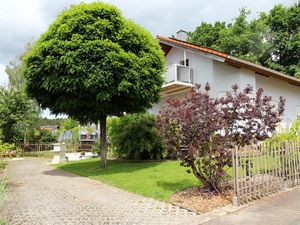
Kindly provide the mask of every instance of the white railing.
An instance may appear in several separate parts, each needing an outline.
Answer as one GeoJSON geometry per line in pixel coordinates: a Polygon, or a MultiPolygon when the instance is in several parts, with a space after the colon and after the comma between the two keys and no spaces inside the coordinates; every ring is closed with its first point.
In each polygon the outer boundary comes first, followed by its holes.
{"type": "Polygon", "coordinates": [[[194,84],[194,79],[193,70],[190,68],[189,67],[177,64],[172,64],[174,65],[171,65],[166,68],[165,79],[165,84],[167,84],[173,82],[181,82],[190,84],[194,84]]]}

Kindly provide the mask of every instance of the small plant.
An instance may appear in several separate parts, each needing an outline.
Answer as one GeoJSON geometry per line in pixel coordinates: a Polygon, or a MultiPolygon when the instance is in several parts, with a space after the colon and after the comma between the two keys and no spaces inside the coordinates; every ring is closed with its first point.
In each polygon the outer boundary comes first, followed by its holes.
{"type": "Polygon", "coordinates": [[[3,171],[7,163],[5,161],[1,160],[0,161],[0,173],[3,171]]]}
{"type": "Polygon", "coordinates": [[[94,144],[92,148],[92,152],[98,154],[96,155],[100,155],[101,151],[101,143],[100,139],[96,139],[94,144]]]}

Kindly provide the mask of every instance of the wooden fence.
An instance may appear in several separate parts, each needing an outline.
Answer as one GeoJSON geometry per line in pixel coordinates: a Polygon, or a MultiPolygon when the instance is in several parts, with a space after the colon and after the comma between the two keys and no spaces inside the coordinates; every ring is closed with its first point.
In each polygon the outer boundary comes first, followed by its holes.
{"type": "Polygon", "coordinates": [[[236,147],[232,152],[234,179],[233,185],[234,187],[233,204],[236,205],[244,204],[251,201],[277,192],[285,188],[292,187],[300,184],[300,142],[295,140],[296,141],[272,142],[268,142],[255,145],[247,146],[240,148],[236,147]]]}
{"type": "MultiPolygon", "coordinates": [[[[28,143],[19,142],[15,145],[19,148],[24,152],[36,152],[53,150],[53,143],[38,143],[40,142],[28,143]]],[[[71,142],[70,143],[66,143],[66,150],[71,152],[75,151],[92,151],[94,145],[95,144],[91,143],[71,142]]]]}
{"type": "Polygon", "coordinates": [[[28,152],[43,151],[48,151],[53,149],[53,143],[29,143],[17,142],[15,146],[19,148],[23,150],[22,151],[28,152]]]}

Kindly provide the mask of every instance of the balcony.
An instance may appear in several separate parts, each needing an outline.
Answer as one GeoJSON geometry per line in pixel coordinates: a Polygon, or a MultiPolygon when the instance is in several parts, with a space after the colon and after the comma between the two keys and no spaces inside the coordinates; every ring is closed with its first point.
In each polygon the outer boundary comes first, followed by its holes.
{"type": "Polygon", "coordinates": [[[161,95],[167,95],[178,92],[189,90],[193,87],[194,83],[194,77],[193,70],[189,67],[177,64],[173,64],[173,65],[168,66],[164,75],[165,81],[164,85],[162,87],[161,91],[161,95]]]}

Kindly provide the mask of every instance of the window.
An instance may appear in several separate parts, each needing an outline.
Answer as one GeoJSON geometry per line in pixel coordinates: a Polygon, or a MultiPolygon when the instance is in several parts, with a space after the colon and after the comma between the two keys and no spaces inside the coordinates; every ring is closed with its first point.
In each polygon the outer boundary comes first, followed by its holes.
{"type": "Polygon", "coordinates": [[[184,61],[185,60],[180,61],[180,65],[184,65],[188,67],[189,67],[189,59],[187,59],[184,61]],[[185,63],[184,64],[184,62],[185,62],[185,63]]]}

